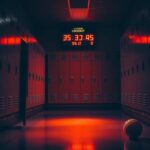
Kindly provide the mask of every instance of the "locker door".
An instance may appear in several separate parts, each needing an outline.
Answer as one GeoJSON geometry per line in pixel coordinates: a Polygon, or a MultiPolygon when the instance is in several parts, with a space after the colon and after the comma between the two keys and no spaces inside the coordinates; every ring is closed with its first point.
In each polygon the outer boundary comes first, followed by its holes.
{"type": "Polygon", "coordinates": [[[39,57],[39,62],[38,75],[38,83],[39,87],[38,92],[38,98],[39,104],[42,104],[42,96],[41,98],[42,92],[42,87],[43,89],[42,85],[43,85],[41,81],[39,80],[39,76],[40,77],[42,73],[41,74],[42,70],[41,72],[42,68],[41,70],[42,67],[41,67],[43,63],[42,59],[42,55],[40,52],[39,57]]]}
{"type": "Polygon", "coordinates": [[[108,103],[111,102],[111,97],[112,99],[111,94],[111,89],[112,83],[111,79],[113,75],[112,72],[112,68],[113,70],[111,61],[112,57],[111,59],[112,55],[111,57],[110,54],[105,54],[104,57],[104,61],[105,65],[103,66],[105,66],[104,71],[105,76],[104,77],[104,103],[108,103]],[[108,70],[109,67],[109,72],[108,70]]]}
{"type": "Polygon", "coordinates": [[[34,51],[35,60],[34,64],[34,68],[35,80],[34,78],[35,84],[34,83],[35,87],[34,99],[35,97],[34,101],[34,105],[36,105],[37,101],[37,97],[35,96],[37,96],[38,86],[37,78],[38,68],[39,67],[38,64],[38,55],[36,51],[34,51]]]}
{"type": "Polygon", "coordinates": [[[49,90],[49,103],[58,103],[58,66],[57,57],[56,53],[51,53],[53,54],[50,54],[48,62],[49,62],[48,66],[49,66],[48,74],[49,80],[48,78],[49,82],[48,80],[49,84],[49,88],[48,86],[49,90]]]}
{"type": "Polygon", "coordinates": [[[58,59],[59,67],[59,74],[58,79],[59,93],[58,100],[59,98],[59,103],[68,103],[69,101],[69,54],[64,52],[62,52],[58,54],[59,60],[58,59]]]}
{"type": "Polygon", "coordinates": [[[103,87],[104,93],[103,91],[104,95],[104,103],[112,103],[112,101],[114,93],[114,88],[113,84],[114,86],[113,82],[114,82],[113,78],[115,71],[114,73],[113,60],[114,62],[113,57],[114,56],[110,54],[110,53],[108,53],[104,55],[103,61],[105,68],[104,66],[104,70],[103,73],[104,71],[104,76],[103,80],[104,84],[104,89],[103,87]],[[109,67],[109,72],[108,70],[109,67]]]}
{"type": "Polygon", "coordinates": [[[91,67],[92,69],[91,57],[92,53],[90,52],[81,52],[81,72],[80,76],[81,86],[81,102],[84,103],[90,103],[91,101],[91,95],[92,91],[91,86],[91,72],[92,74],[91,70],[92,72],[91,67]]]}
{"type": "MultiPolygon", "coordinates": [[[[43,54],[43,56],[42,63],[43,61],[42,66],[42,71],[41,75],[43,78],[42,82],[41,80],[42,88],[42,92],[43,104],[45,100],[45,92],[46,88],[45,90],[46,85],[45,87],[46,78],[47,74],[46,76],[46,72],[45,68],[46,70],[45,65],[46,65],[45,62],[45,58],[43,54]]],[[[47,91],[46,94],[48,94],[47,91]]]]}
{"type": "Polygon", "coordinates": [[[6,67],[4,66],[5,64],[5,58],[4,60],[5,53],[4,55],[2,51],[0,51],[0,86],[1,84],[0,89],[0,117],[6,114],[6,109],[7,105],[6,107],[6,101],[5,97],[7,93],[6,92],[7,88],[6,83],[7,79],[6,74],[6,67]]]}
{"type": "Polygon", "coordinates": [[[30,62],[32,65],[31,64],[32,68],[31,66],[32,76],[32,95],[30,99],[30,106],[28,107],[32,107],[34,105],[35,99],[34,99],[36,91],[35,78],[35,67],[36,65],[35,60],[36,62],[35,54],[33,50],[30,50],[31,55],[31,59],[30,62]]]}
{"type": "Polygon", "coordinates": [[[69,79],[70,85],[69,90],[70,88],[70,103],[78,103],[82,102],[80,100],[80,68],[81,70],[80,65],[80,52],[70,52],[70,74],[69,79]]]}
{"type": "Polygon", "coordinates": [[[41,91],[41,86],[39,80],[38,80],[40,72],[41,61],[40,57],[40,53],[37,52],[37,64],[36,62],[37,66],[36,77],[37,88],[36,97],[36,104],[39,105],[40,104],[39,100],[39,96],[41,91]]]}
{"type": "MultiPolygon", "coordinates": [[[[150,96],[150,89],[149,91],[150,87],[150,80],[148,80],[146,86],[148,90],[146,94],[146,99],[145,103],[147,103],[146,106],[146,110],[149,114],[150,112],[150,100],[149,102],[150,96]]],[[[148,54],[147,57],[147,73],[145,75],[145,80],[149,78],[150,76],[150,54],[148,54]]]]}
{"type": "MultiPolygon", "coordinates": [[[[116,103],[120,103],[120,96],[121,92],[120,85],[120,74],[121,70],[120,65],[120,55],[116,53],[116,55],[115,53],[113,57],[112,68],[112,75],[113,73],[112,80],[112,102],[116,103]]],[[[133,78],[133,82],[135,86],[136,87],[137,87],[136,84],[135,79],[135,75],[133,78]]],[[[133,99],[134,95],[135,97],[134,92],[133,90],[132,97],[133,99]]],[[[134,68],[132,68],[132,73],[134,72],[134,68]]]]}
{"type": "Polygon", "coordinates": [[[101,63],[100,58],[101,60],[100,55],[98,52],[94,52],[96,53],[93,53],[92,58],[92,78],[91,76],[92,84],[92,99],[93,103],[100,103],[102,99],[102,81],[101,83],[102,77],[102,70],[101,65],[102,67],[101,63]]]}
{"type": "Polygon", "coordinates": [[[20,61],[20,100],[19,104],[20,102],[19,116],[21,121],[23,121],[24,126],[26,123],[26,99],[28,95],[28,66],[29,54],[29,50],[28,45],[24,42],[22,40],[21,44],[21,48],[20,61]]]}
{"type": "Polygon", "coordinates": [[[33,86],[32,82],[33,84],[32,75],[32,67],[33,69],[32,64],[32,51],[30,51],[29,56],[28,70],[28,93],[27,104],[27,108],[29,108],[31,104],[31,99],[33,92],[33,86]]]}

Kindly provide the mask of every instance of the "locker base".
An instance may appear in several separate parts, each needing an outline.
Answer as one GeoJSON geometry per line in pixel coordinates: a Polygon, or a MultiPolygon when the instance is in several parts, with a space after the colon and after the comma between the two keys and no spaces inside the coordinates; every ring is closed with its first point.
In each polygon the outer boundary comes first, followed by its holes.
{"type": "Polygon", "coordinates": [[[47,105],[46,110],[119,110],[121,109],[121,105],[118,103],[111,103],[107,104],[109,103],[105,103],[103,104],[51,104],[47,105]]]}
{"type": "Polygon", "coordinates": [[[125,113],[140,120],[149,125],[150,125],[150,114],[146,112],[141,111],[136,109],[131,108],[127,106],[122,106],[122,108],[124,112],[125,113]]]}

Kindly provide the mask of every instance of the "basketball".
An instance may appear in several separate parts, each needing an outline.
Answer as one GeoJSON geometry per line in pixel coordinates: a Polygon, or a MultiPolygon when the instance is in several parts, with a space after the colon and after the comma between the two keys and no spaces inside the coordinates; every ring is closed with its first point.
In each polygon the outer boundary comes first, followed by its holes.
{"type": "Polygon", "coordinates": [[[130,119],[128,120],[124,123],[123,129],[124,133],[128,136],[130,140],[137,140],[141,134],[143,129],[142,124],[140,123],[141,122],[135,119],[130,119]]]}

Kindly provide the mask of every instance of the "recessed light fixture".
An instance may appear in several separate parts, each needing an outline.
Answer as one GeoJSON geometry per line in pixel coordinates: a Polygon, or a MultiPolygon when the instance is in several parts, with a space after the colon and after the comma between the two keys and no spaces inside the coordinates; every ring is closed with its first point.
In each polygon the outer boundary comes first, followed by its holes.
{"type": "Polygon", "coordinates": [[[83,20],[87,19],[87,18],[89,14],[90,2],[92,0],[81,0],[83,1],[79,0],[68,0],[68,4],[69,12],[71,19],[76,20],[83,20]]]}

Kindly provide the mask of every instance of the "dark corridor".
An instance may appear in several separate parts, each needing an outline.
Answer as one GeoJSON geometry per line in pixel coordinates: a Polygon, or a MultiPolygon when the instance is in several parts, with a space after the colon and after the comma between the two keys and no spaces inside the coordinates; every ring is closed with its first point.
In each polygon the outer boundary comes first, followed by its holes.
{"type": "Polygon", "coordinates": [[[0,140],[0,149],[5,150],[11,149],[18,150],[44,149],[59,150],[126,150],[150,150],[150,82],[149,78],[150,74],[150,5],[148,0],[91,0],[6,0],[0,2],[0,140]],[[128,119],[136,119],[144,129],[139,139],[134,141],[128,136],[124,126],[128,119]]]}

